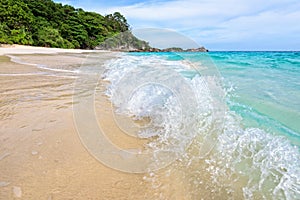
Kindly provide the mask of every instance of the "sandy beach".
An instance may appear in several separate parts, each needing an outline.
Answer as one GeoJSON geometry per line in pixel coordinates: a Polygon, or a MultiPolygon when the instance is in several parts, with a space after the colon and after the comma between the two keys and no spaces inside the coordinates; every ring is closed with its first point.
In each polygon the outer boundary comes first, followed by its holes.
{"type": "MultiPolygon", "coordinates": [[[[153,100],[152,93],[144,93],[140,96],[127,90],[131,87],[136,88],[138,75],[144,82],[146,74],[133,73],[124,69],[143,65],[157,67],[156,63],[166,63],[164,59],[157,60],[157,56],[139,57],[135,55],[127,55],[114,52],[54,49],[20,46],[0,47],[0,200],[21,199],[43,199],[50,200],[73,199],[109,200],[114,199],[130,200],[134,199],[161,200],[176,199],[180,200],[201,199],[251,199],[249,193],[255,199],[283,199],[283,195],[290,195],[291,199],[298,199],[299,194],[298,190],[291,190],[290,185],[298,187],[298,166],[299,150],[282,137],[274,136],[256,128],[242,129],[234,115],[226,115],[225,130],[206,129],[196,123],[196,131],[183,132],[170,129],[170,137],[174,135],[180,138],[181,134],[198,133],[192,137],[187,137],[191,142],[179,149],[180,155],[170,162],[171,154],[158,154],[160,146],[151,149],[150,144],[161,144],[154,137],[137,137],[129,134],[134,132],[131,126],[122,126],[133,122],[139,125],[147,124],[147,117],[134,120],[134,116],[120,114],[114,101],[119,100],[125,101],[128,94],[138,98],[133,101],[135,108],[139,111],[149,99],[153,100]],[[115,81],[123,79],[122,73],[127,73],[126,79],[132,82],[121,82],[123,87],[117,92],[117,96],[109,96],[108,92],[115,81]],[[210,149],[201,148],[213,146],[209,136],[214,131],[219,134],[217,143],[210,149]],[[117,152],[109,146],[102,145],[105,140],[117,147],[117,152]],[[104,138],[97,132],[98,126],[104,134],[104,138]],[[158,163],[157,168],[149,168],[158,163]],[[274,152],[282,158],[277,159],[274,152]],[[269,174],[266,179],[263,173],[269,174]],[[281,184],[281,180],[288,181],[281,184]],[[273,176],[274,169],[277,175],[273,176]],[[109,72],[113,72],[109,78],[109,72]],[[146,154],[151,156],[142,157],[146,154]]],[[[197,89],[202,97],[206,98],[205,88],[199,83],[197,89]]],[[[185,63],[172,61],[172,65],[168,62],[163,67],[171,67],[175,64],[181,66],[185,63]]],[[[171,150],[181,145],[175,142],[171,150]]],[[[210,118],[205,115],[203,119],[205,123],[210,118]]],[[[143,68],[148,72],[154,68],[143,68]]],[[[179,118],[175,114],[171,121],[179,118]]],[[[138,130],[142,130],[141,126],[136,126],[138,130]]],[[[176,107],[184,105],[175,103],[176,107]]],[[[192,115],[187,116],[195,117],[193,109],[192,115]]],[[[213,127],[220,127],[215,123],[213,127]]],[[[168,76],[169,72],[162,77],[168,76]]]]}
{"type": "MultiPolygon", "coordinates": [[[[102,69],[105,62],[118,57],[118,53],[98,51],[66,50],[62,49],[50,49],[38,47],[14,46],[0,48],[0,199],[45,199],[49,200],[64,199],[91,199],[95,200],[128,199],[191,199],[214,196],[220,198],[227,192],[222,190],[216,193],[217,186],[210,180],[211,174],[206,171],[209,165],[200,159],[192,162],[179,160],[155,172],[137,173],[123,172],[106,166],[100,161],[86,148],[78,131],[78,122],[88,129],[92,119],[84,112],[79,114],[80,120],[75,120],[74,108],[91,97],[95,100],[93,105],[97,119],[98,124],[112,144],[124,150],[143,149],[144,145],[147,140],[130,136],[121,129],[116,122],[113,107],[104,92],[107,82],[98,77],[86,74],[84,69],[88,70],[90,66],[102,69]],[[92,79],[98,80],[96,89],[92,79]],[[77,79],[82,81],[78,85],[77,79]]],[[[191,155],[199,150],[196,144],[195,149],[191,148],[187,153],[191,155]]],[[[122,164],[122,160],[130,159],[122,156],[116,162],[122,164]]],[[[232,195],[239,199],[242,195],[237,192],[232,195]]],[[[112,156],[112,152],[108,152],[107,157],[112,156]]]]}
{"type": "MultiPolygon", "coordinates": [[[[16,46],[0,47],[0,199],[46,199],[50,200],[63,199],[151,199],[152,193],[147,188],[151,185],[143,180],[143,174],[124,173],[105,166],[95,159],[83,146],[77,134],[73,119],[72,106],[73,85],[77,75],[71,72],[78,68],[85,61],[87,53],[98,53],[103,63],[116,55],[112,53],[75,50],[51,49],[36,47],[16,46]]],[[[118,131],[110,117],[110,104],[107,100],[96,104],[100,113],[107,113],[108,117],[102,121],[107,129],[118,131]]],[[[121,137],[112,135],[111,139],[121,146],[134,145],[139,143],[125,135],[121,137]]]]}
{"type": "Polygon", "coordinates": [[[108,1],[42,0],[0,0],[0,200],[243,200],[300,200],[300,1],[236,1],[154,0],[128,1],[112,0],[108,1]]]}

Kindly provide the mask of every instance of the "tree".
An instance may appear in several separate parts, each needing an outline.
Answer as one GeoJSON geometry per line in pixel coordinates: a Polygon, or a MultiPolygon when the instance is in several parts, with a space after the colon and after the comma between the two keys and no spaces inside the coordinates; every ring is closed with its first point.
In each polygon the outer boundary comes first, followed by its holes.
{"type": "Polygon", "coordinates": [[[55,3],[51,0],[0,0],[0,43],[9,43],[26,44],[39,46],[43,46],[67,48],[77,48],[92,49],[94,48],[106,39],[120,33],[128,30],[129,26],[125,17],[118,12],[105,16],[106,17],[94,12],[87,12],[80,8],[75,8],[69,5],[63,5],[60,3],[55,3]]]}
{"type": "Polygon", "coordinates": [[[66,40],[62,38],[58,30],[50,27],[44,27],[38,31],[38,45],[40,46],[49,47],[53,47],[70,48],[74,48],[73,44],[66,40]]]}
{"type": "Polygon", "coordinates": [[[124,32],[128,30],[129,30],[129,26],[125,17],[118,12],[114,12],[116,13],[110,14],[105,16],[106,22],[107,20],[107,25],[114,31],[118,32],[119,29],[121,31],[119,32],[124,32]]]}

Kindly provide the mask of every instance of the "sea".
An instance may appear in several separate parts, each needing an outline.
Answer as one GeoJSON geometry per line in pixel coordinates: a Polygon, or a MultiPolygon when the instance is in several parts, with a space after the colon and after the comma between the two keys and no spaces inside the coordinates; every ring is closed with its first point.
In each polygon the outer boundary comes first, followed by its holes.
{"type": "MultiPolygon", "coordinates": [[[[246,52],[232,51],[230,52],[192,52],[176,53],[172,52],[150,53],[125,53],[105,64],[105,71],[102,76],[109,83],[105,92],[116,109],[116,113],[129,117],[139,126],[139,130],[135,137],[148,140],[145,148],[147,152],[154,152],[153,167],[143,179],[152,183],[154,189],[173,191],[176,200],[176,187],[180,187],[187,199],[300,199],[300,52],[246,52]],[[170,162],[165,164],[162,158],[154,159],[158,152],[172,152],[166,156],[170,162]]],[[[158,193],[157,199],[163,199],[163,193],[158,193]]]]}

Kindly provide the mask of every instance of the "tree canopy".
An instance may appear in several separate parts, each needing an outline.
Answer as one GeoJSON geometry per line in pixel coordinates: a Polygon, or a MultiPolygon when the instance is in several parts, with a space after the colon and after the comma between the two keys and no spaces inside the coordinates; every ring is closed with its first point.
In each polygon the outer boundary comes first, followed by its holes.
{"type": "Polygon", "coordinates": [[[63,5],[60,3],[55,3],[51,0],[0,0],[0,43],[11,44],[17,44],[49,47],[70,48],[92,49],[94,48],[106,39],[125,31],[129,31],[129,26],[125,17],[118,12],[104,16],[94,12],[87,12],[80,8],[75,8],[69,5],[63,5]]]}

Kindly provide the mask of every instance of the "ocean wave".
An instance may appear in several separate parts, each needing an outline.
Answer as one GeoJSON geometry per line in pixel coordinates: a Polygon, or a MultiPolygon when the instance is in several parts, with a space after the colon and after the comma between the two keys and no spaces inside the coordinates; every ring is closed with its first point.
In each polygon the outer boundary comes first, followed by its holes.
{"type": "MultiPolygon", "coordinates": [[[[140,130],[137,135],[141,138],[150,138],[147,148],[154,151],[168,150],[176,153],[178,157],[176,162],[167,169],[168,180],[177,179],[180,171],[182,181],[177,183],[182,185],[191,199],[205,198],[218,199],[216,198],[250,199],[300,199],[300,156],[299,149],[291,144],[286,138],[274,135],[258,128],[243,128],[240,117],[232,111],[228,110],[226,103],[220,104],[220,99],[215,99],[214,90],[208,85],[212,83],[213,77],[197,74],[197,70],[182,60],[167,60],[163,57],[147,55],[140,56],[130,55],[125,55],[120,58],[108,62],[105,66],[106,70],[102,77],[109,82],[106,92],[119,114],[125,115],[136,121],[148,121],[146,125],[140,126],[140,130]],[[189,76],[192,72],[193,76],[189,76]]],[[[163,182],[165,175],[158,172],[155,177],[152,172],[146,179],[151,179],[152,183],[163,182]]],[[[165,190],[167,186],[155,187],[156,190],[165,190]]]]}

